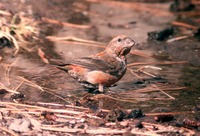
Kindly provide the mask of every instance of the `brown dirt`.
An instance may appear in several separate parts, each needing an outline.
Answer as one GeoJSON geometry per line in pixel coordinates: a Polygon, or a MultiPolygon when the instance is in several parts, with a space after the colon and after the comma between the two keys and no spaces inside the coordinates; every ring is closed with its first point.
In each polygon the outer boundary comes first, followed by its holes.
{"type": "MultiPolygon", "coordinates": [[[[147,32],[164,29],[169,26],[171,22],[176,20],[178,14],[183,18],[184,13],[171,13],[169,9],[170,2],[158,3],[160,2],[152,3],[129,3],[117,1],[111,2],[107,1],[101,2],[93,2],[78,0],[60,0],[22,1],[17,0],[13,1],[2,1],[0,4],[0,9],[13,13],[24,12],[31,12],[32,16],[39,22],[41,36],[38,43],[28,47],[31,51],[21,49],[14,58],[13,53],[14,48],[7,47],[0,49],[0,72],[0,82],[10,90],[19,86],[18,91],[26,96],[25,98],[17,100],[21,103],[48,102],[55,103],[70,104],[81,103],[79,104],[95,111],[102,109],[112,110],[119,109],[127,110],[128,109],[142,109],[145,113],[160,112],[164,110],[177,112],[194,111],[194,108],[200,104],[199,94],[200,68],[200,58],[199,42],[198,38],[190,37],[186,39],[169,43],[165,41],[148,41],[147,32]],[[139,51],[145,55],[150,57],[143,57],[140,55],[130,54],[128,57],[128,63],[139,62],[148,63],[152,63],[168,61],[186,61],[190,64],[184,64],[164,65],[159,64],[150,66],[156,66],[162,68],[162,70],[150,69],[144,69],[146,71],[163,78],[154,78],[142,73],[137,74],[141,77],[135,76],[129,69],[124,78],[118,82],[115,86],[109,88],[108,94],[88,94],[81,85],[74,80],[66,73],[54,67],[44,63],[38,55],[38,48],[41,48],[49,58],[65,61],[71,60],[75,58],[91,55],[102,51],[105,45],[109,42],[111,38],[120,34],[125,34],[131,37],[136,41],[140,43],[139,51]],[[54,40],[49,40],[47,36],[64,37],[71,36],[79,38],[101,42],[102,44],[95,46],[79,42],[74,42],[54,40]],[[86,29],[70,27],[68,26],[40,21],[44,17],[64,22],[82,25],[88,25],[91,27],[86,29]],[[172,91],[166,92],[172,96],[177,100],[171,99],[159,90],[169,90],[170,87],[172,91]],[[178,87],[188,87],[177,91],[172,90],[178,87]],[[154,90],[151,92],[141,92],[145,90],[154,90]],[[153,87],[151,85],[156,85],[160,89],[153,87]],[[136,7],[141,5],[141,9],[136,7]],[[11,65],[10,69],[7,67],[11,65]]],[[[193,30],[184,28],[176,27],[175,37],[193,32],[193,30]]],[[[195,114],[183,114],[175,116],[176,120],[182,120],[187,117],[193,119],[199,111],[195,114]]],[[[68,133],[60,133],[49,131],[40,131],[38,135],[63,135],[68,133]]],[[[0,95],[1,101],[6,102],[13,101],[10,99],[11,93],[0,95]]],[[[137,69],[142,67],[140,64],[129,68],[137,73],[137,69]]],[[[144,120],[154,123],[152,116],[147,116],[144,120]]],[[[31,133],[18,133],[21,135],[37,135],[33,130],[31,133]]],[[[194,24],[197,17],[190,17],[191,22],[185,22],[194,24]]],[[[89,128],[95,126],[94,121],[88,121],[90,124],[89,128]]],[[[199,12],[199,5],[196,6],[195,12],[199,12]]],[[[106,123],[99,121],[98,127],[106,123]]],[[[198,128],[194,131],[198,134],[198,128]]]]}

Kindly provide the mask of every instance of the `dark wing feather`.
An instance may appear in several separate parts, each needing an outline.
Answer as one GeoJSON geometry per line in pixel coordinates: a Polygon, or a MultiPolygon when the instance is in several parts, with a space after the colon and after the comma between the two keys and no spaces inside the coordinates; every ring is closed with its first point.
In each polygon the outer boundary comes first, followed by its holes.
{"type": "Polygon", "coordinates": [[[104,71],[102,72],[108,73],[115,76],[119,71],[116,69],[117,68],[113,66],[107,62],[102,60],[102,59],[87,57],[82,57],[84,58],[76,59],[73,61],[67,64],[62,64],[58,65],[58,68],[66,71],[66,68],[65,66],[73,64],[76,65],[78,65],[85,68],[89,69],[90,71],[95,70],[104,71]],[[65,67],[65,68],[61,68],[64,67],[65,67]]]}

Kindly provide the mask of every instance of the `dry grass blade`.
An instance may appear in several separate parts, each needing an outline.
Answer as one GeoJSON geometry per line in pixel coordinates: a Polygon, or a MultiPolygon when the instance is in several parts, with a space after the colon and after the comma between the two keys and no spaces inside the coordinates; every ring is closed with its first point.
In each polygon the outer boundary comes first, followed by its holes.
{"type": "Polygon", "coordinates": [[[97,100],[105,98],[107,98],[118,101],[132,103],[138,103],[135,99],[129,100],[131,99],[124,99],[120,97],[118,98],[115,96],[111,97],[113,96],[109,96],[104,94],[99,94],[93,97],[93,98],[97,99],[97,100]]]}
{"type": "Polygon", "coordinates": [[[78,109],[81,110],[79,109],[84,110],[89,110],[89,108],[86,108],[72,105],[61,104],[53,103],[47,103],[41,102],[37,102],[37,104],[44,105],[55,106],[59,106],[64,107],[62,106],[75,109],[78,109]]]}
{"type": "Polygon", "coordinates": [[[0,14],[6,16],[11,16],[13,15],[9,12],[5,12],[7,11],[0,10],[0,14]]]}
{"type": "Polygon", "coordinates": [[[137,62],[128,64],[128,67],[140,65],[151,65],[155,64],[160,65],[167,65],[180,64],[186,64],[189,62],[185,61],[164,61],[162,62],[137,62]]]}
{"type": "MultiPolygon", "coordinates": [[[[154,87],[149,87],[147,88],[134,90],[142,93],[153,92],[160,91],[158,90],[154,87]]],[[[165,91],[169,91],[182,90],[186,89],[186,87],[170,87],[172,88],[168,87],[162,87],[161,89],[165,91]]],[[[127,95],[132,93],[133,92],[129,93],[131,92],[126,92],[121,94],[127,94],[127,95]]]]}
{"type": "MultiPolygon", "coordinates": [[[[45,130],[54,131],[61,132],[76,133],[83,133],[87,134],[98,135],[102,134],[106,135],[113,134],[111,135],[116,134],[122,134],[128,131],[127,129],[120,129],[122,130],[114,129],[106,128],[90,129],[73,129],[66,127],[61,128],[53,127],[41,127],[41,129],[45,130]]],[[[149,133],[151,132],[140,132],[136,130],[133,129],[129,132],[132,134],[147,136],[161,136],[157,134],[156,134],[153,132],[149,133]]]]}
{"type": "Polygon", "coordinates": [[[10,89],[4,85],[4,84],[0,82],[0,87],[1,89],[5,89],[7,91],[11,93],[19,94],[20,93],[12,89],[10,89]]]}
{"type": "Polygon", "coordinates": [[[193,35],[184,35],[186,36],[181,36],[173,38],[167,40],[166,42],[169,43],[180,40],[188,38],[193,35]]]}
{"type": "Polygon", "coordinates": [[[87,43],[74,41],[61,41],[59,42],[63,42],[67,44],[81,45],[87,46],[96,47],[104,49],[107,47],[100,45],[91,43],[87,43]]]}
{"type": "MultiPolygon", "coordinates": [[[[87,46],[92,46],[100,48],[107,48],[104,46],[105,44],[100,42],[89,40],[87,40],[71,36],[63,37],[47,36],[46,38],[53,41],[60,41],[64,42],[71,43],[71,42],[75,44],[83,44],[87,46]]],[[[134,55],[135,55],[147,58],[151,58],[151,55],[148,55],[137,50],[132,50],[130,53],[134,55]]]]}
{"type": "Polygon", "coordinates": [[[3,110],[5,111],[6,110],[10,111],[14,110],[13,111],[17,110],[18,111],[20,110],[22,112],[23,110],[26,114],[27,111],[31,112],[29,111],[34,112],[40,112],[44,111],[56,113],[63,113],[73,115],[79,115],[77,116],[83,115],[88,117],[91,118],[99,119],[99,117],[88,114],[83,112],[71,110],[65,109],[53,109],[47,108],[40,106],[33,105],[23,104],[18,103],[6,102],[1,102],[0,100],[0,104],[2,105],[9,106],[13,106],[17,107],[19,108],[15,109],[7,108],[9,109],[4,108],[3,110]],[[19,107],[23,108],[24,108],[26,109],[21,109],[19,107]]]}
{"type": "Polygon", "coordinates": [[[83,39],[71,36],[61,37],[51,36],[47,36],[46,38],[51,40],[66,41],[76,41],[77,42],[88,43],[100,45],[105,45],[103,43],[90,40],[83,39]]]}
{"type": "Polygon", "coordinates": [[[63,22],[48,18],[44,17],[42,17],[42,20],[45,22],[59,25],[63,25],[69,27],[77,28],[86,29],[91,27],[88,25],[79,25],[66,22],[63,22]]]}
{"type": "Polygon", "coordinates": [[[157,76],[148,72],[147,72],[142,69],[147,69],[148,68],[158,70],[162,70],[162,68],[153,66],[146,65],[148,66],[143,66],[136,70],[137,71],[141,73],[145,74],[151,77],[156,78],[157,76]]]}
{"type": "Polygon", "coordinates": [[[21,87],[24,82],[23,80],[14,90],[16,93],[17,91],[20,87],[21,87]]]}
{"type": "Polygon", "coordinates": [[[184,114],[193,114],[196,112],[192,111],[185,111],[181,112],[171,112],[157,113],[145,113],[146,116],[151,116],[164,115],[171,115],[184,114]]]}
{"type": "Polygon", "coordinates": [[[173,25],[187,28],[196,30],[197,29],[199,28],[196,26],[195,26],[181,22],[173,21],[172,24],[173,25]]]}
{"type": "Polygon", "coordinates": [[[19,76],[19,77],[23,82],[24,80],[24,83],[38,89],[41,91],[48,93],[64,101],[64,102],[71,103],[62,97],[50,91],[46,91],[49,90],[50,90],[50,89],[40,86],[33,82],[29,80],[24,78],[24,77],[19,76]]]}
{"type": "Polygon", "coordinates": [[[174,100],[175,100],[175,98],[164,91],[157,86],[153,84],[150,85],[154,87],[157,89],[162,92],[162,93],[166,95],[170,98],[174,100]]]}
{"type": "Polygon", "coordinates": [[[156,16],[172,16],[172,13],[168,12],[170,11],[165,11],[161,9],[155,7],[155,4],[147,4],[136,2],[127,2],[115,1],[99,0],[86,0],[84,1],[99,3],[106,3],[106,5],[117,6],[119,6],[121,8],[129,8],[133,9],[137,11],[142,11],[146,12],[151,13],[156,16]]]}
{"type": "Polygon", "coordinates": [[[11,135],[12,136],[19,136],[19,135],[15,133],[15,132],[4,127],[0,126],[0,129],[5,132],[11,135]]]}
{"type": "Polygon", "coordinates": [[[13,63],[9,64],[7,64],[5,75],[5,77],[9,85],[10,85],[10,72],[13,65],[15,65],[18,59],[16,59],[13,63]]]}
{"type": "Polygon", "coordinates": [[[134,55],[140,56],[146,58],[152,58],[152,56],[144,53],[140,51],[136,50],[132,50],[130,53],[134,55]]]}
{"type": "Polygon", "coordinates": [[[60,99],[61,100],[65,101],[63,102],[71,103],[69,101],[62,97],[52,92],[51,91],[51,89],[40,86],[33,82],[23,77],[19,76],[18,77],[17,79],[18,81],[20,77],[20,81],[21,79],[23,83],[32,87],[39,89],[41,91],[45,92],[54,96],[60,99]],[[49,90],[50,90],[50,91],[46,91],[49,90]]]}
{"type": "MultiPolygon", "coordinates": [[[[149,128],[153,130],[154,129],[156,128],[154,127],[159,128],[157,129],[162,131],[163,130],[170,130],[167,132],[175,132],[173,131],[178,132],[179,130],[170,126],[168,126],[168,127],[157,124],[145,122],[142,122],[142,124],[145,128],[149,128]]],[[[184,132],[185,130],[185,134],[184,135],[188,136],[192,136],[196,133],[193,131],[185,128],[181,128],[183,129],[184,132]]],[[[160,131],[157,131],[157,133],[160,133],[160,131]]]]}
{"type": "Polygon", "coordinates": [[[29,85],[38,89],[42,91],[45,91],[43,88],[35,83],[33,83],[33,82],[28,80],[23,77],[19,76],[20,79],[25,82],[29,84],[27,85],[29,85]]]}

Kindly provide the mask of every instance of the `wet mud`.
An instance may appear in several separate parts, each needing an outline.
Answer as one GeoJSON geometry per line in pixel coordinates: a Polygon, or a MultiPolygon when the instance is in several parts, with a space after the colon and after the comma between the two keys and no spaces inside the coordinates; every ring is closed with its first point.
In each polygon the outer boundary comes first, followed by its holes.
{"type": "MultiPolygon", "coordinates": [[[[38,18],[42,17],[46,17],[64,22],[68,22],[80,25],[88,25],[91,27],[87,29],[76,28],[59,25],[44,23],[41,27],[45,35],[51,37],[75,37],[100,42],[103,44],[89,44],[85,43],[61,40],[51,40],[51,38],[44,38],[43,42],[32,47],[33,50],[29,52],[25,50],[21,49],[17,55],[13,57],[13,48],[7,47],[0,49],[0,57],[2,57],[0,64],[0,81],[8,89],[16,89],[26,97],[18,100],[25,103],[32,102],[50,102],[57,103],[78,104],[82,106],[91,108],[95,111],[101,109],[107,109],[111,110],[118,109],[142,109],[144,113],[160,112],[160,110],[173,111],[192,111],[196,106],[200,104],[200,51],[200,43],[198,38],[192,37],[167,44],[166,40],[162,41],[153,40],[148,40],[148,32],[159,31],[167,28],[172,21],[176,21],[177,15],[169,11],[170,2],[153,4],[148,3],[144,6],[149,7],[155,6],[156,9],[162,9],[163,13],[154,14],[156,11],[149,12],[147,11],[141,11],[136,8],[126,4],[126,1],[122,5],[105,2],[96,2],[65,0],[43,0],[39,1],[25,1],[20,8],[8,9],[15,12],[25,9],[29,6],[38,18]],[[125,76],[121,80],[111,87],[107,88],[106,94],[97,94],[89,93],[75,80],[66,73],[49,64],[45,64],[38,55],[37,49],[41,48],[49,58],[61,61],[68,61],[77,58],[92,55],[102,51],[111,39],[111,38],[120,34],[124,34],[130,36],[141,45],[137,48],[133,49],[142,52],[145,56],[134,54],[129,54],[128,59],[129,64],[140,62],[145,63],[145,65],[138,65],[129,66],[125,76]],[[186,61],[185,63],[163,64],[160,62],[170,62],[186,61]],[[153,74],[153,76],[137,71],[144,66],[144,71],[153,74]],[[172,98],[163,93],[162,90],[167,92],[172,98]],[[152,68],[148,68],[151,66],[160,68],[161,69],[152,68]]],[[[10,94],[0,94],[1,101],[11,101],[10,94]]],[[[175,33],[181,34],[181,30],[176,29],[175,33]]],[[[185,115],[189,117],[195,115],[185,115]]],[[[177,116],[178,119],[183,117],[177,116]]],[[[10,3],[15,5],[16,3],[10,3]]]]}

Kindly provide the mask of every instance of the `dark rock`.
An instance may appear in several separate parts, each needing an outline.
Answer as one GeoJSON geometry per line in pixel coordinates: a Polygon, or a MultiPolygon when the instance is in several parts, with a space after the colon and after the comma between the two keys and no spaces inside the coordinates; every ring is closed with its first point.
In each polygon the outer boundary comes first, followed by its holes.
{"type": "Polygon", "coordinates": [[[174,12],[183,11],[190,11],[194,9],[195,7],[195,5],[191,3],[191,0],[174,0],[174,1],[170,6],[170,11],[174,12]]]}
{"type": "Polygon", "coordinates": [[[149,40],[153,40],[162,41],[166,39],[171,35],[174,34],[174,30],[171,26],[171,28],[167,28],[163,30],[159,31],[148,32],[148,38],[149,40]]]}
{"type": "Polygon", "coordinates": [[[137,110],[133,110],[128,114],[127,118],[137,118],[144,117],[145,116],[142,111],[141,109],[137,110]]]}

